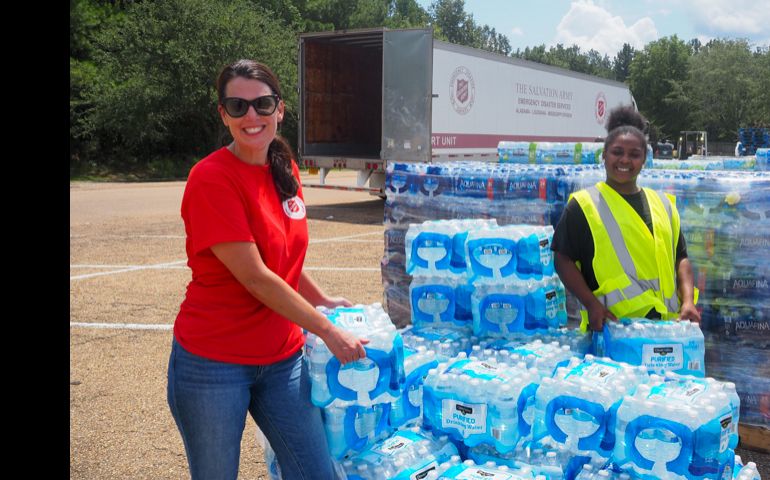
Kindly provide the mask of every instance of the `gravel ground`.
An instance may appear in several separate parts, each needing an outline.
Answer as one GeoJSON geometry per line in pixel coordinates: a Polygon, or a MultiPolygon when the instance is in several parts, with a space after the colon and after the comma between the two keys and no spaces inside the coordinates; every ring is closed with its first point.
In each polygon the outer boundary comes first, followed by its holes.
{"type": "MultiPolygon", "coordinates": [[[[183,446],[166,403],[166,370],[173,322],[191,274],[185,265],[184,230],[179,211],[184,182],[126,184],[73,182],[70,187],[70,322],[106,325],[110,328],[88,328],[70,325],[70,479],[189,479],[183,446]],[[155,329],[128,329],[126,323],[155,329]]],[[[305,265],[312,268],[312,275],[329,293],[343,295],[355,302],[369,303],[383,300],[379,264],[383,250],[382,201],[362,192],[305,189],[311,241],[305,265]],[[338,267],[370,267],[375,271],[338,271],[338,267]]],[[[240,479],[268,478],[253,423],[248,421],[241,449],[240,479]]],[[[770,479],[770,455],[739,449],[742,460],[757,462],[764,477],[770,479]]],[[[331,172],[329,180],[351,183],[354,176],[347,172],[331,172]]]]}

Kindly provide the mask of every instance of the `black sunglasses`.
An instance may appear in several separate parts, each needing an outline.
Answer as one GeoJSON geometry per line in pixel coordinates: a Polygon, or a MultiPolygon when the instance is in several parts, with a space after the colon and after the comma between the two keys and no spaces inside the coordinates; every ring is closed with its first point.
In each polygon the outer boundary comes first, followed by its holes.
{"type": "Polygon", "coordinates": [[[248,111],[249,105],[253,106],[257,114],[261,116],[269,116],[274,113],[281,98],[276,94],[272,94],[258,97],[252,100],[248,100],[236,97],[228,97],[223,100],[222,105],[229,116],[236,118],[244,116],[248,111]]]}

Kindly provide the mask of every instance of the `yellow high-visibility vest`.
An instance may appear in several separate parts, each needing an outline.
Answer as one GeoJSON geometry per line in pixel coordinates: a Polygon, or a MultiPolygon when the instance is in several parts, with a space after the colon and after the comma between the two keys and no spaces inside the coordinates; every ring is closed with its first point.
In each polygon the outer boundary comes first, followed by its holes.
{"type": "MultiPolygon", "coordinates": [[[[679,310],[679,301],[676,288],[675,255],[680,229],[680,218],[672,195],[659,193],[651,189],[643,188],[649,205],[653,227],[654,235],[631,205],[618,193],[604,182],[599,182],[595,186],[573,193],[585,216],[593,236],[594,248],[593,268],[599,288],[592,292],[608,310],[618,317],[644,317],[652,308],[660,313],[662,319],[675,319],[679,310]]],[[[581,329],[586,332],[588,325],[587,312],[581,311],[582,320],[581,329]]]]}

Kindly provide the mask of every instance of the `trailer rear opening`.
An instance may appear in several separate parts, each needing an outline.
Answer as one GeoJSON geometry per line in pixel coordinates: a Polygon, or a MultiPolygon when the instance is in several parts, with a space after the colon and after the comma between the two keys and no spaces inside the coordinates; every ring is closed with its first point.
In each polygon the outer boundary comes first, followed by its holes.
{"type": "Polygon", "coordinates": [[[304,92],[303,104],[304,118],[304,156],[338,156],[379,159],[381,147],[382,115],[382,67],[383,61],[382,32],[358,35],[312,38],[306,39],[303,52],[305,69],[300,89],[304,92]]]}

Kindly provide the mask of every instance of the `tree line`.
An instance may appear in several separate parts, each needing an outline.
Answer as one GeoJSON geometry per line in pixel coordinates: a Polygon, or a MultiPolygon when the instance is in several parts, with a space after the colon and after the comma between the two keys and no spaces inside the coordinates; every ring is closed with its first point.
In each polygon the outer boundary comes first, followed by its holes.
{"type": "Polygon", "coordinates": [[[680,130],[707,130],[711,140],[736,141],[738,127],[770,126],[770,53],[766,47],[754,47],[746,39],[716,39],[704,44],[695,39],[687,42],[675,36],[661,38],[638,50],[625,43],[613,58],[593,50],[583,51],[576,45],[535,46],[513,51],[507,36],[486,25],[481,25],[465,9],[464,0],[435,0],[426,10],[414,0],[70,0],[70,168],[72,175],[118,171],[170,177],[183,177],[192,164],[225,142],[227,134],[217,114],[214,80],[221,67],[239,58],[255,58],[271,66],[280,78],[288,111],[281,132],[295,146],[297,127],[297,65],[298,35],[304,32],[376,27],[401,28],[432,27],[437,39],[628,83],[641,112],[651,123],[651,139],[676,139],[680,130]]]}

